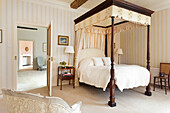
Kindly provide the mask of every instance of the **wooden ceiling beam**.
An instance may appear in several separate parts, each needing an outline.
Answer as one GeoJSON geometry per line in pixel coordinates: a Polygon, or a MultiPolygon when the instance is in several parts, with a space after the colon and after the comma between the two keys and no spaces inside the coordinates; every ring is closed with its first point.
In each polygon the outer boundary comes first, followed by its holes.
{"type": "Polygon", "coordinates": [[[71,8],[76,9],[78,8],[86,2],[89,0],[74,0],[70,5],[71,8]]]}

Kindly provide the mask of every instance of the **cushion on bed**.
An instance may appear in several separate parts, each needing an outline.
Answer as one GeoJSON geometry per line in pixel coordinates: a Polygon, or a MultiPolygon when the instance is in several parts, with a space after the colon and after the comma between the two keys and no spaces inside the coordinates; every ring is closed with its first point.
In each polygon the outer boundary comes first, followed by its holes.
{"type": "Polygon", "coordinates": [[[104,66],[103,62],[101,57],[93,57],[94,65],[97,66],[104,66]]]}
{"type": "Polygon", "coordinates": [[[107,66],[111,65],[111,62],[110,57],[102,57],[103,62],[105,66],[107,66]]]}

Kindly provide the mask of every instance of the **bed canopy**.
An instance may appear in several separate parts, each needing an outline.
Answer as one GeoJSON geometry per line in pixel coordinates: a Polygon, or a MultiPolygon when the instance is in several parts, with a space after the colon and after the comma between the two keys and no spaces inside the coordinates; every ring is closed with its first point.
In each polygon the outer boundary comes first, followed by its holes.
{"type": "MultiPolygon", "coordinates": [[[[94,46],[98,46],[99,48],[104,50],[103,43],[104,42],[103,38],[106,34],[110,34],[110,42],[111,62],[111,69],[110,90],[110,100],[107,104],[112,107],[116,106],[115,99],[115,88],[114,73],[115,75],[114,68],[114,37],[115,33],[131,29],[142,26],[147,26],[147,68],[150,72],[150,60],[149,35],[151,20],[151,14],[154,12],[150,10],[133,4],[125,1],[123,0],[107,0],[102,3],[88,12],[73,21],[75,21],[76,43],[75,48],[75,69],[77,70],[78,66],[79,58],[80,51],[87,46],[91,46],[88,44],[83,42],[85,41],[87,36],[86,33],[93,31],[99,35],[94,36],[96,37],[100,37],[101,39],[97,45],[92,45],[94,46]],[[94,27],[98,27],[98,29],[93,29],[94,27]]],[[[146,90],[145,95],[150,96],[151,96],[150,86],[150,82],[149,84],[146,88],[146,90]]],[[[76,85],[78,85],[78,79],[77,74],[75,78],[76,82],[76,85]]]]}

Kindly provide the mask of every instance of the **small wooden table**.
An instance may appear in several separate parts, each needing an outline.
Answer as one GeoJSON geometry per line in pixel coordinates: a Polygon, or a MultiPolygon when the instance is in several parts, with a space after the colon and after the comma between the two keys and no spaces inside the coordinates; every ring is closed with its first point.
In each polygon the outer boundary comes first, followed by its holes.
{"type": "Polygon", "coordinates": [[[69,80],[69,86],[70,84],[70,80],[72,80],[73,84],[73,88],[75,88],[75,69],[72,65],[71,67],[69,66],[58,66],[58,72],[57,76],[58,74],[57,79],[57,86],[59,86],[59,78],[60,80],[60,90],[62,90],[62,81],[65,80],[69,80]],[[68,72],[72,74],[68,76],[65,76],[63,71],[67,71],[68,72]]]}

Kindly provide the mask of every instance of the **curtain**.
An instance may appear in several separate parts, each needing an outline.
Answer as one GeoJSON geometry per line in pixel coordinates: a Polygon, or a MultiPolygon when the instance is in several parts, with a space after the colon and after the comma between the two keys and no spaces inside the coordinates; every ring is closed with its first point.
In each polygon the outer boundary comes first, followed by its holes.
{"type": "Polygon", "coordinates": [[[85,33],[84,29],[78,29],[80,30],[76,31],[75,44],[75,85],[78,86],[79,86],[78,75],[77,68],[78,70],[78,62],[79,54],[82,48],[83,42],[84,37],[85,39],[85,33]]]}
{"type": "Polygon", "coordinates": [[[105,40],[106,30],[104,28],[90,27],[91,28],[86,28],[85,31],[85,38],[83,40],[83,48],[81,49],[93,48],[100,49],[104,51],[105,47],[105,40]]]}
{"type": "Polygon", "coordinates": [[[78,75],[78,70],[77,72],[78,68],[79,56],[82,49],[94,48],[103,50],[104,52],[105,48],[105,38],[106,30],[103,28],[89,27],[91,28],[88,28],[80,29],[76,31],[75,44],[75,85],[78,86],[79,86],[78,75]]]}

